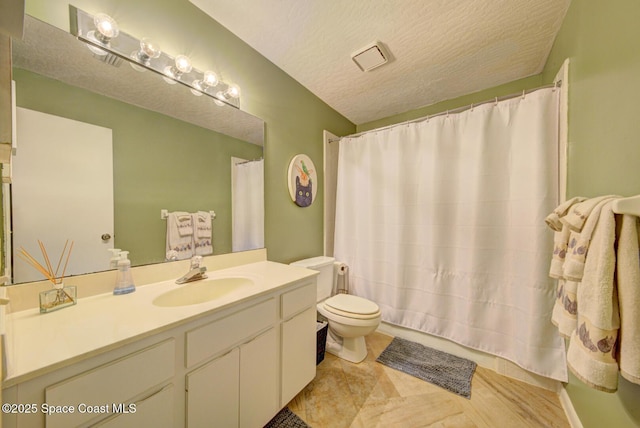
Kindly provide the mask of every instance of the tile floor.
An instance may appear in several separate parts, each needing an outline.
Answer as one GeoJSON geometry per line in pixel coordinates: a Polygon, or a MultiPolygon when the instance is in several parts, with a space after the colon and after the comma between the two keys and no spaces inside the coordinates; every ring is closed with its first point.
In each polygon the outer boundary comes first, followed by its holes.
{"type": "Polygon", "coordinates": [[[473,377],[471,399],[466,399],[443,389],[375,362],[376,358],[391,341],[392,337],[376,332],[366,337],[369,354],[361,364],[352,364],[327,353],[323,362],[318,365],[316,378],[289,403],[289,408],[313,428],[351,428],[478,427],[494,428],[523,427],[570,427],[556,393],[502,376],[489,369],[478,367],[473,377]]]}

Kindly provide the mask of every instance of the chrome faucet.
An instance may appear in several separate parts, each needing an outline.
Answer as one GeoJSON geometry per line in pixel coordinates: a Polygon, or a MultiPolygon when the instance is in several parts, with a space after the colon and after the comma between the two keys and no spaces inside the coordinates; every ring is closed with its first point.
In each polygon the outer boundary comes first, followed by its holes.
{"type": "Polygon", "coordinates": [[[176,284],[183,284],[189,282],[205,279],[208,277],[205,274],[206,270],[207,270],[205,266],[200,266],[202,260],[202,256],[195,256],[191,258],[190,270],[187,274],[176,280],[176,284]]]}

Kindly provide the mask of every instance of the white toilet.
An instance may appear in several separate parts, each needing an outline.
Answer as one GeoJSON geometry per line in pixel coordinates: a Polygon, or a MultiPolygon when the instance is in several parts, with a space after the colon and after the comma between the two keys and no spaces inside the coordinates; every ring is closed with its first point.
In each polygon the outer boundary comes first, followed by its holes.
{"type": "Polygon", "coordinates": [[[329,332],[327,339],[326,351],[350,362],[358,363],[365,359],[367,352],[364,337],[377,329],[381,319],[381,314],[377,304],[364,298],[347,294],[340,294],[332,295],[336,278],[334,274],[334,266],[335,258],[320,256],[291,263],[291,265],[315,270],[320,272],[317,279],[317,311],[328,320],[329,332]]]}

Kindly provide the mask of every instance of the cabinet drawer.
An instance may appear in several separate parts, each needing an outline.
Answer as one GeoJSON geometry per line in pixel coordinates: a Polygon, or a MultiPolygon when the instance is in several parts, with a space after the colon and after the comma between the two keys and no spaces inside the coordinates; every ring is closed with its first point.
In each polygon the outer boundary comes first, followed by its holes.
{"type": "Polygon", "coordinates": [[[261,331],[274,324],[276,319],[276,300],[272,298],[264,302],[188,332],[186,336],[186,368],[190,367],[226,349],[248,337],[261,331]]]}
{"type": "Polygon", "coordinates": [[[113,416],[92,426],[92,427],[109,428],[148,427],[161,428],[172,428],[175,426],[174,421],[174,394],[173,385],[170,384],[151,395],[135,402],[135,412],[131,406],[128,413],[113,416]]]}
{"type": "Polygon", "coordinates": [[[46,415],[46,427],[51,428],[77,426],[98,416],[96,413],[81,413],[78,407],[81,403],[87,405],[100,406],[124,403],[129,405],[127,401],[174,376],[175,362],[175,345],[174,340],[170,339],[120,359],[108,364],[78,375],[54,385],[45,388],[45,402],[50,406],[75,406],[75,412],[46,415]]]}
{"type": "Polygon", "coordinates": [[[310,306],[315,306],[317,295],[316,283],[315,282],[308,284],[289,292],[282,294],[282,318],[287,319],[293,315],[310,306]]]}

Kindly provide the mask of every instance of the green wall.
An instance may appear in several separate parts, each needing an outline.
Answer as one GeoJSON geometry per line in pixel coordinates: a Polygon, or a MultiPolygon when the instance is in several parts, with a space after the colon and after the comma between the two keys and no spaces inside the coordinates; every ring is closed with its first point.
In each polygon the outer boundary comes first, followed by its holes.
{"type": "Polygon", "coordinates": [[[536,75],[530,77],[524,78],[495,87],[452,99],[440,102],[420,108],[378,120],[358,125],[357,132],[361,132],[389,125],[420,118],[430,115],[440,113],[462,107],[468,106],[474,103],[484,102],[494,98],[520,93],[524,90],[536,88],[542,85],[542,75],[536,75]]]}
{"type": "MultiPolygon", "coordinates": [[[[181,211],[215,210],[218,216],[214,223],[213,245],[215,254],[231,253],[231,157],[254,159],[262,157],[262,147],[226,136],[170,117],[118,101],[23,70],[14,69],[18,106],[112,129],[114,174],[114,246],[129,251],[133,265],[164,261],[165,255],[166,223],[160,219],[160,210],[181,211]]],[[[110,254],[105,253],[105,261],[110,254]]]]}
{"type": "MultiPolygon", "coordinates": [[[[640,104],[640,3],[636,0],[573,0],[548,59],[543,75],[544,82],[550,82],[565,58],[570,58],[569,103],[568,197],[579,195],[590,197],[607,194],[634,195],[640,192],[640,104]]],[[[589,388],[572,376],[566,389],[585,428],[596,427],[640,427],[640,387],[621,379],[618,393],[612,394],[602,393],[589,388]]]]}
{"type": "Polygon", "coordinates": [[[571,5],[547,62],[543,75],[545,82],[552,81],[556,71],[565,58],[571,58],[570,75],[568,195],[594,196],[604,194],[634,195],[640,193],[640,123],[638,116],[640,109],[640,27],[640,3],[636,0],[614,0],[608,1],[574,0],[571,5]]]}
{"type": "MultiPolygon", "coordinates": [[[[307,154],[314,161],[320,184],[323,180],[322,167],[322,130],[327,130],[337,135],[345,135],[355,132],[355,125],[336,112],[288,75],[186,0],[73,0],[72,5],[92,13],[104,12],[114,17],[124,31],[140,37],[151,37],[159,43],[163,50],[175,55],[182,53],[190,56],[196,68],[218,71],[223,79],[237,83],[242,91],[241,108],[265,121],[265,242],[270,260],[288,262],[301,258],[319,255],[323,253],[323,191],[320,186],[316,202],[307,208],[299,208],[290,199],[287,186],[287,171],[290,160],[298,153],[307,154]]],[[[61,0],[26,0],[26,13],[69,31],[68,2],[61,0]]]]}

